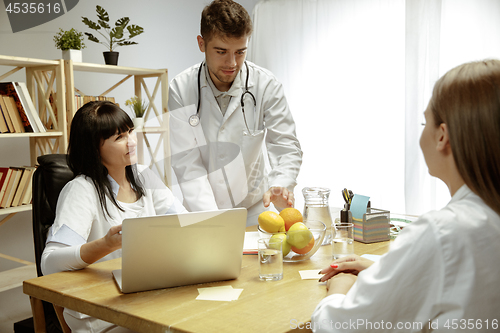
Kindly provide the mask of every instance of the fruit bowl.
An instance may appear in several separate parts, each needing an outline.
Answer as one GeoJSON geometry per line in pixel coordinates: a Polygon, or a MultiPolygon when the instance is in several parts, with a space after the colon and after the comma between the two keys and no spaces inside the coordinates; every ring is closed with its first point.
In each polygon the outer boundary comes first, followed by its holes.
{"type": "MultiPolygon", "coordinates": [[[[312,233],[314,240],[314,244],[312,248],[306,253],[302,254],[297,253],[292,250],[283,258],[283,262],[294,262],[303,261],[308,259],[317,252],[322,243],[326,233],[326,226],[323,222],[315,220],[308,220],[303,222],[308,228],[312,233]]],[[[258,230],[260,238],[268,238],[272,237],[273,233],[265,232],[259,225],[258,230]]]]}

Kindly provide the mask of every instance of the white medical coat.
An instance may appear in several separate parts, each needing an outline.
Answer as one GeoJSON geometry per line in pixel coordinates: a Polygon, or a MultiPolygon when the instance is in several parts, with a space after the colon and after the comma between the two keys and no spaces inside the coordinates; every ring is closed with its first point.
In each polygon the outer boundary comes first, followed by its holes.
{"type": "Polygon", "coordinates": [[[244,65],[233,84],[239,88],[231,99],[224,116],[221,111],[206,78],[205,69],[201,69],[200,86],[201,93],[200,118],[200,125],[193,127],[188,123],[189,117],[196,113],[198,101],[198,75],[200,64],[193,66],[176,76],[170,84],[168,105],[170,113],[172,166],[178,180],[184,199],[184,206],[191,211],[196,211],[229,208],[234,206],[248,208],[261,201],[263,195],[270,185],[284,187],[293,190],[302,160],[302,152],[296,136],[295,125],[286,100],[282,86],[270,72],[247,61],[249,70],[248,89],[256,98],[256,107],[253,106],[253,100],[246,93],[245,102],[245,114],[250,133],[246,127],[240,103],[241,95],[245,90],[245,83],[247,72],[244,65]],[[266,148],[271,171],[267,172],[264,152],[266,148]]]}
{"type": "Polygon", "coordinates": [[[336,294],[324,298],[318,305],[312,316],[311,328],[315,332],[462,332],[495,331],[499,328],[500,312],[500,266],[498,260],[500,253],[500,217],[464,184],[455,194],[447,206],[440,210],[427,213],[402,231],[391,247],[390,251],[377,262],[360,273],[356,282],[346,295],[336,294]]]}

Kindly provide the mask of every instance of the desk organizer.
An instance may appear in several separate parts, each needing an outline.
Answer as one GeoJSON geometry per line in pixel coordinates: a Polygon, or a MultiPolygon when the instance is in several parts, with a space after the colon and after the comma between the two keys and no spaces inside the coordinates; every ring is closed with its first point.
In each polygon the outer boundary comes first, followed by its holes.
{"type": "Polygon", "coordinates": [[[390,211],[373,208],[368,208],[366,213],[364,214],[362,220],[353,217],[352,219],[354,227],[353,237],[355,241],[366,243],[371,243],[390,240],[390,211]]]}

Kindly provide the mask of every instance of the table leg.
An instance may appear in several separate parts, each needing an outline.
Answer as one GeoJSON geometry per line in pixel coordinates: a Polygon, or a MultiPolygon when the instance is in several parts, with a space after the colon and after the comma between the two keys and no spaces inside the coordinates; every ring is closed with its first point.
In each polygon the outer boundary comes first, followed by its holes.
{"type": "Polygon", "coordinates": [[[46,333],[46,329],[44,313],[43,305],[41,300],[30,296],[30,300],[32,311],[33,316],[34,326],[35,333],[46,333]]]}

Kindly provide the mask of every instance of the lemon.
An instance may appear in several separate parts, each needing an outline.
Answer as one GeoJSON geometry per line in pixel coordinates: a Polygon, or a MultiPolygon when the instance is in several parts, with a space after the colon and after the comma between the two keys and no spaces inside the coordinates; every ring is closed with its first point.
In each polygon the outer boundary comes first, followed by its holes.
{"type": "Polygon", "coordinates": [[[266,211],[261,213],[258,217],[258,222],[260,227],[265,231],[270,233],[281,232],[285,231],[285,227],[283,218],[281,216],[274,212],[270,211],[266,211]]]}

